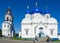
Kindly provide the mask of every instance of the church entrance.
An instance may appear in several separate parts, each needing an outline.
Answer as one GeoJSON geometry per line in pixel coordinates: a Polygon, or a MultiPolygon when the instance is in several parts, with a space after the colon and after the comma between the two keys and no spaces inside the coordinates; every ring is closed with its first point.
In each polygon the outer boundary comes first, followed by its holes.
{"type": "Polygon", "coordinates": [[[45,26],[43,25],[38,25],[36,29],[36,36],[39,38],[36,38],[40,41],[46,41],[47,37],[46,39],[46,35],[44,31],[45,31],[45,26]]]}
{"type": "Polygon", "coordinates": [[[46,35],[45,34],[41,32],[40,34],[39,32],[39,41],[46,41],[47,39],[46,35]]]}
{"type": "Polygon", "coordinates": [[[44,33],[39,33],[39,38],[44,37],[44,33]]]}
{"type": "Polygon", "coordinates": [[[40,38],[45,36],[45,34],[43,32],[43,27],[40,27],[39,30],[39,35],[38,33],[39,37],[40,38]]]}

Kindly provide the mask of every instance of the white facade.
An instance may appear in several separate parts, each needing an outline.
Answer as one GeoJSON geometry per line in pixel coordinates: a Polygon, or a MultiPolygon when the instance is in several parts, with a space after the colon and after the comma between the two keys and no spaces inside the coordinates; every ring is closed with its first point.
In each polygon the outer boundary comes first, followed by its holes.
{"type": "Polygon", "coordinates": [[[22,20],[21,25],[21,31],[19,33],[19,38],[21,36],[23,38],[34,38],[39,37],[37,38],[42,37],[46,37],[47,36],[51,38],[58,38],[58,23],[56,19],[50,16],[50,13],[47,13],[43,15],[44,14],[38,13],[35,13],[31,14],[25,14],[25,18],[22,20]]]}
{"type": "Polygon", "coordinates": [[[2,36],[7,37],[13,37],[14,32],[15,32],[13,28],[13,20],[12,13],[9,7],[7,11],[7,13],[6,11],[4,22],[2,24],[2,36]]]}

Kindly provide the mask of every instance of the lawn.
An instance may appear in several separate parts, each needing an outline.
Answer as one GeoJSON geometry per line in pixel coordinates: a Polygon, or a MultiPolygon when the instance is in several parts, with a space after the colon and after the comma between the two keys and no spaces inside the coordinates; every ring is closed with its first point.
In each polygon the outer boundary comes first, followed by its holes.
{"type": "Polygon", "coordinates": [[[60,42],[60,40],[54,40],[56,41],[52,41],[55,42],[60,42]]]}

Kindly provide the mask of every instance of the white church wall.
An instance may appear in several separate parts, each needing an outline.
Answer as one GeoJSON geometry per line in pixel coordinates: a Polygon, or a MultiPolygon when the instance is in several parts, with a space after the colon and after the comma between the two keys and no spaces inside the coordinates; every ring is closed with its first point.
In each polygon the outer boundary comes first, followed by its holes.
{"type": "Polygon", "coordinates": [[[60,40],[60,35],[58,35],[58,39],[60,40]]]}
{"type": "Polygon", "coordinates": [[[30,38],[34,37],[33,33],[35,32],[31,31],[34,29],[30,26],[32,25],[23,25],[21,26],[22,32],[22,39],[23,37],[26,38],[30,38]],[[28,34],[26,36],[26,31],[28,28],[28,34]]]}
{"type": "Polygon", "coordinates": [[[49,37],[53,38],[57,38],[57,25],[48,25],[47,28],[48,26],[47,30],[50,30],[45,32],[49,35],[49,37]],[[51,35],[51,30],[53,30],[53,35],[51,35]]]}
{"type": "Polygon", "coordinates": [[[32,17],[37,18],[43,18],[43,15],[39,13],[34,13],[33,15],[32,13],[32,17]]]}
{"type": "Polygon", "coordinates": [[[22,36],[21,31],[19,31],[19,38],[22,36]]]}
{"type": "Polygon", "coordinates": [[[2,29],[11,29],[11,25],[8,23],[3,23],[2,25],[2,29]]]}
{"type": "Polygon", "coordinates": [[[31,23],[31,19],[29,18],[24,18],[21,23],[22,24],[31,23]]]}
{"type": "Polygon", "coordinates": [[[57,36],[58,30],[57,32],[58,28],[57,26],[58,24],[56,20],[56,19],[50,17],[50,14],[48,14],[44,15],[44,16],[39,13],[35,13],[31,15],[30,14],[26,15],[26,17],[22,20],[21,25],[21,27],[22,31],[21,29],[22,33],[21,36],[22,34],[22,38],[35,38],[35,35],[39,37],[39,32],[42,32],[38,29],[41,27],[44,27],[43,28],[43,30],[42,30],[45,35],[46,37],[46,35],[50,37],[51,38],[57,38],[57,36]],[[29,29],[29,32],[28,33],[30,34],[26,35],[26,33],[25,29],[29,29]],[[51,35],[51,30],[53,30],[53,35],[51,35]],[[27,25],[25,24],[23,23],[27,23],[27,25]],[[39,27],[37,26],[41,26],[39,27]],[[35,32],[36,32],[36,33],[35,34],[35,32]]]}
{"type": "Polygon", "coordinates": [[[8,29],[3,30],[5,29],[2,30],[2,35],[4,36],[11,37],[11,31],[8,29]]]}
{"type": "Polygon", "coordinates": [[[50,18],[50,14],[48,13],[49,14],[44,14],[44,16],[47,20],[48,19],[50,18]]]}

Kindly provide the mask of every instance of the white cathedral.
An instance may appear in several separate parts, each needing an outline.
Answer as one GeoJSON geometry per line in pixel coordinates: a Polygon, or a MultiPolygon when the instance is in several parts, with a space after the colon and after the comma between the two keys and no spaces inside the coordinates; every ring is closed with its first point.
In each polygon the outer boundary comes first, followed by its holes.
{"type": "MultiPolygon", "coordinates": [[[[40,9],[36,8],[35,11],[31,12],[27,11],[29,12],[25,14],[25,18],[22,19],[21,24],[21,29],[19,33],[19,37],[24,38],[36,38],[47,37],[48,35],[49,38],[56,39],[60,39],[60,36],[58,36],[58,22],[55,18],[51,17],[50,12],[48,10],[43,13],[45,14],[40,13],[42,12],[38,10],[40,9]]],[[[26,7],[29,9],[29,6],[26,7]]]]}
{"type": "Polygon", "coordinates": [[[4,22],[2,24],[2,36],[5,37],[13,37],[15,32],[13,25],[13,19],[12,12],[8,6],[7,13],[6,11],[4,22]]]}
{"type": "MultiPolygon", "coordinates": [[[[36,9],[34,11],[30,12],[29,11],[29,6],[27,6],[28,10],[26,14],[25,13],[25,17],[26,18],[22,19],[21,24],[21,29],[19,33],[19,37],[24,38],[37,38],[38,39],[44,37],[48,37],[52,39],[57,39],[55,40],[59,39],[60,41],[60,35],[58,35],[58,22],[55,18],[51,17],[50,13],[47,9],[43,14],[37,7],[37,2],[36,5],[36,9]]],[[[2,36],[7,37],[13,37],[15,33],[13,21],[12,10],[11,12],[10,8],[8,8],[6,13],[5,16],[4,22],[2,24],[2,36]]]]}

